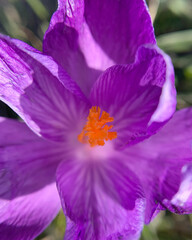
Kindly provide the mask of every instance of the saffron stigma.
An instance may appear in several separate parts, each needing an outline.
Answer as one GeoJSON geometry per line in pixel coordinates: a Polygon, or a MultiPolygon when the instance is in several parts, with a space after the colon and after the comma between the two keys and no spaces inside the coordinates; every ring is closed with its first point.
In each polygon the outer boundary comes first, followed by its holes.
{"type": "Polygon", "coordinates": [[[89,114],[87,118],[88,121],[86,123],[82,131],[78,136],[78,138],[79,142],[84,143],[89,143],[91,147],[97,146],[97,145],[101,146],[105,146],[105,141],[111,140],[117,138],[117,133],[115,132],[109,132],[113,127],[113,125],[107,125],[107,123],[114,121],[114,117],[110,117],[109,113],[102,111],[102,115],[100,107],[94,106],[89,110],[89,114]]]}

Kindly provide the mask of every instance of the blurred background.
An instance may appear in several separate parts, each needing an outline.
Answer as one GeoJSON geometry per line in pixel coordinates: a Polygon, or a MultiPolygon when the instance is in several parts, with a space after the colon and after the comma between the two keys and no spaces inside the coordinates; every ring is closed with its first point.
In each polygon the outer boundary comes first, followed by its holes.
{"type": "MultiPolygon", "coordinates": [[[[161,48],[171,56],[175,68],[176,84],[178,95],[178,103],[177,108],[179,109],[192,105],[192,0],[147,0],[154,25],[158,45],[161,48]]],[[[48,26],[52,14],[57,8],[57,0],[0,0],[0,32],[15,38],[21,39],[41,51],[43,35],[48,26]]],[[[144,228],[141,238],[141,240],[192,240],[192,215],[185,215],[181,216],[172,214],[168,212],[162,212],[152,223],[144,228]]],[[[62,212],[60,212],[56,219],[52,223],[36,240],[62,240],[65,229],[65,218],[62,212]]],[[[0,101],[0,115],[13,118],[17,118],[16,114],[0,101]]]]}

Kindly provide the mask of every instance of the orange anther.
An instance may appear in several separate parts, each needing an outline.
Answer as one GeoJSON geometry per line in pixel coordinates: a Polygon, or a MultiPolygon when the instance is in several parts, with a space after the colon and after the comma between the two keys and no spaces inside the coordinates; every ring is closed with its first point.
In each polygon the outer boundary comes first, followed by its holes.
{"type": "Polygon", "coordinates": [[[89,113],[87,120],[88,120],[84,127],[82,131],[78,136],[78,140],[82,143],[89,143],[91,147],[93,147],[97,145],[103,146],[105,143],[105,141],[111,140],[116,138],[117,137],[117,133],[115,132],[110,132],[108,131],[114,127],[112,125],[108,126],[107,123],[111,122],[114,120],[107,112],[103,111],[101,115],[101,111],[100,107],[93,106],[90,110],[89,113]]]}

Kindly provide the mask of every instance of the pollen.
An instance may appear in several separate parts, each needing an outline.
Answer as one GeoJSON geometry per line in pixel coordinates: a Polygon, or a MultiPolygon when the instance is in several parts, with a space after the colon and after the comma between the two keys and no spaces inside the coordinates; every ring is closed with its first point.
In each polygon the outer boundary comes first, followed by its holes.
{"type": "Polygon", "coordinates": [[[113,125],[108,125],[108,123],[113,122],[115,118],[111,117],[110,116],[108,112],[102,111],[102,114],[100,107],[93,106],[90,110],[87,119],[88,120],[85,125],[82,131],[78,136],[78,138],[79,142],[84,143],[89,143],[91,147],[97,146],[97,145],[101,146],[105,146],[105,141],[112,140],[118,137],[116,132],[110,132],[110,131],[113,127],[113,125]]]}

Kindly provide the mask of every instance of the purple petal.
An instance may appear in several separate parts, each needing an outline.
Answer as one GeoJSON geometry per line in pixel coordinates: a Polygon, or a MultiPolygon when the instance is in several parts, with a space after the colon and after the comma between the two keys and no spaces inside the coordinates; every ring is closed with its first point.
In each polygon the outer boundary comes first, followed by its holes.
{"type": "Polygon", "coordinates": [[[122,64],[134,61],[136,50],[137,52],[138,47],[144,44],[155,44],[155,39],[154,32],[150,16],[145,1],[141,0],[131,1],[127,0],[119,1],[108,0],[104,2],[98,0],[93,2],[94,1],[85,0],[85,14],[84,12],[85,19],[95,40],[101,47],[110,58],[116,63],[122,64]]]}
{"type": "Polygon", "coordinates": [[[0,35],[0,99],[6,103],[15,111],[19,114],[32,130],[43,137],[50,138],[57,141],[64,140],[70,134],[70,130],[77,126],[78,129],[78,122],[87,115],[87,105],[86,100],[80,90],[76,85],[63,70],[63,69],[54,62],[51,57],[46,56],[29,46],[17,40],[11,40],[10,38],[0,35]]]}
{"type": "Polygon", "coordinates": [[[191,169],[190,165],[185,165],[192,161],[192,153],[191,149],[192,135],[192,108],[181,110],[175,113],[173,117],[157,134],[152,136],[148,139],[136,145],[130,147],[124,150],[124,159],[129,167],[139,178],[143,186],[147,200],[145,222],[149,223],[155,211],[158,210],[167,208],[173,212],[182,213],[188,213],[192,210],[190,206],[192,189],[189,184],[191,180],[190,175],[191,169]],[[184,194],[188,193],[188,197],[184,194]],[[186,196],[185,202],[184,200],[185,195],[186,196]]]}
{"type": "Polygon", "coordinates": [[[50,223],[54,219],[58,212],[60,208],[60,201],[58,193],[55,184],[50,184],[37,191],[31,193],[26,195],[15,198],[11,200],[7,199],[0,199],[0,230],[1,240],[13,239],[16,240],[32,240],[42,232],[50,223]]]}
{"type": "Polygon", "coordinates": [[[151,21],[145,1],[141,0],[133,1],[126,0],[118,1],[106,0],[105,2],[99,1],[93,1],[83,0],[79,1],[69,0],[63,1],[59,0],[59,5],[58,9],[53,16],[48,30],[45,35],[43,48],[45,53],[47,53],[56,59],[79,85],[86,95],[88,95],[92,85],[97,78],[100,72],[115,64],[127,63],[133,61],[138,47],[143,44],[149,43],[154,45],[155,41],[154,33],[151,21]]]}
{"type": "Polygon", "coordinates": [[[182,178],[181,171],[182,167],[187,163],[192,161],[192,151],[191,147],[192,139],[192,121],[191,123],[192,115],[192,108],[187,108],[176,112],[173,117],[161,131],[156,135],[149,139],[149,143],[146,142],[146,144],[153,144],[154,149],[156,149],[156,155],[158,152],[158,158],[161,159],[163,165],[167,167],[165,174],[161,176],[161,194],[165,197],[163,198],[171,199],[178,189],[182,178]]]}
{"type": "Polygon", "coordinates": [[[171,211],[181,214],[188,214],[192,212],[192,206],[191,208],[192,198],[191,172],[192,160],[192,108],[187,108],[176,112],[173,118],[168,125],[164,128],[162,133],[164,137],[170,140],[170,142],[164,140],[166,144],[166,159],[169,159],[172,165],[171,165],[162,179],[161,192],[162,196],[162,206],[167,208],[171,211]],[[169,151],[167,150],[169,147],[169,151]]]}
{"type": "MultiPolygon", "coordinates": [[[[163,203],[170,211],[175,212],[181,214],[191,214],[192,212],[192,163],[185,165],[182,169],[181,183],[178,191],[171,200],[171,201],[164,200],[163,203]]],[[[192,161],[192,156],[191,159],[192,161]]]]}
{"type": "Polygon", "coordinates": [[[66,150],[65,145],[47,141],[39,137],[35,134],[23,123],[19,122],[15,120],[0,118],[0,125],[1,129],[0,140],[0,159],[1,177],[1,181],[0,196],[11,199],[21,195],[30,193],[42,187],[55,181],[55,175],[56,169],[58,165],[64,158],[66,154],[67,148],[66,150]]]}
{"type": "MultiPolygon", "coordinates": [[[[121,209],[116,206],[115,207],[117,211],[115,214],[115,218],[116,216],[118,218],[121,213],[121,219],[116,219],[116,220],[122,222],[119,225],[124,223],[125,225],[123,229],[119,228],[117,233],[113,233],[114,229],[112,225],[114,224],[112,223],[108,223],[111,224],[112,230],[106,238],[105,235],[100,236],[102,237],[95,238],[95,233],[92,232],[93,229],[90,227],[91,222],[78,225],[73,222],[68,218],[67,219],[67,225],[65,233],[64,240],[90,240],[95,239],[102,240],[106,239],[107,240],[138,240],[140,237],[141,232],[143,228],[143,221],[144,201],[141,199],[137,199],[133,210],[125,211],[121,209]],[[125,223],[124,219],[125,217],[126,221],[125,223]]],[[[110,221],[115,221],[112,217],[113,216],[111,213],[105,217],[110,221]]],[[[111,207],[110,201],[106,203],[111,207]]],[[[97,229],[94,230],[97,231],[97,229]]]]}
{"type": "Polygon", "coordinates": [[[117,159],[100,159],[96,161],[92,159],[78,159],[63,161],[58,168],[57,173],[57,184],[62,201],[62,205],[65,213],[70,219],[68,221],[68,225],[65,239],[80,239],[84,240],[95,239],[118,239],[118,237],[122,237],[122,239],[138,239],[143,225],[143,218],[144,202],[142,192],[137,178],[122,162],[117,159]]]}
{"type": "Polygon", "coordinates": [[[92,105],[99,106],[104,110],[114,117],[113,130],[117,132],[117,138],[115,141],[118,146],[122,146],[126,144],[132,144],[142,140],[157,132],[158,129],[166,122],[170,119],[175,110],[176,100],[176,93],[174,83],[174,75],[172,63],[168,56],[163,53],[155,46],[146,46],[139,49],[134,64],[126,65],[117,65],[108,69],[105,73],[102,74],[93,87],[90,97],[92,105]]]}
{"type": "Polygon", "coordinates": [[[1,130],[0,141],[0,235],[2,240],[12,239],[16,240],[33,239],[49,224],[59,211],[60,207],[60,201],[55,184],[55,171],[59,162],[62,160],[65,154],[62,145],[57,144],[46,141],[36,135],[23,123],[13,120],[2,118],[0,118],[0,126],[1,130]]]}

